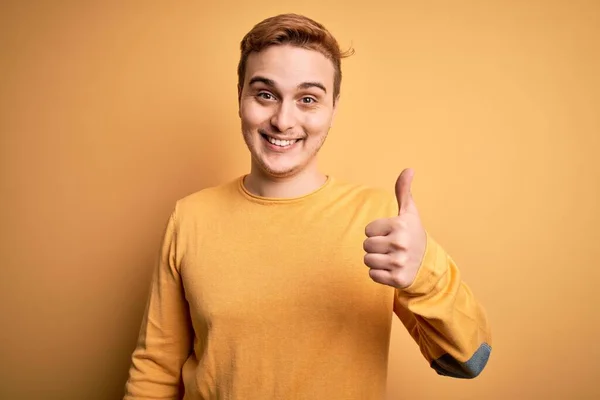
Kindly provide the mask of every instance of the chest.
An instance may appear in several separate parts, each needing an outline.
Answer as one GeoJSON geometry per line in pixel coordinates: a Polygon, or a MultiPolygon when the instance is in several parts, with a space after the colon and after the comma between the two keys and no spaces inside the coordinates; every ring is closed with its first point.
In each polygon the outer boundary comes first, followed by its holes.
{"type": "Polygon", "coordinates": [[[339,319],[351,309],[368,314],[370,309],[381,308],[381,304],[391,293],[388,288],[373,282],[363,261],[364,229],[373,217],[369,214],[344,210],[333,213],[326,210],[302,213],[289,213],[284,210],[274,210],[267,214],[232,215],[228,218],[200,223],[195,236],[187,240],[195,245],[186,247],[182,269],[185,291],[191,310],[195,317],[210,324],[223,320],[238,321],[246,326],[249,320],[259,318],[264,322],[280,321],[282,316],[292,314],[301,319],[324,318],[339,319]]]}

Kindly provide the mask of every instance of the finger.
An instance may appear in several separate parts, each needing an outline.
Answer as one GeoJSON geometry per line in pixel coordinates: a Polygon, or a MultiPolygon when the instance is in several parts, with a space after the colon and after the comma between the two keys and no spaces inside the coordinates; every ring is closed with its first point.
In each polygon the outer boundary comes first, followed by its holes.
{"type": "Polygon", "coordinates": [[[389,235],[387,236],[375,236],[367,238],[363,243],[363,249],[368,253],[372,253],[387,254],[393,250],[390,240],[389,235]]]}
{"type": "Polygon", "coordinates": [[[372,253],[367,253],[364,257],[364,261],[365,265],[372,269],[389,270],[390,260],[390,256],[386,254],[372,253]]]}
{"type": "Polygon", "coordinates": [[[412,200],[411,191],[411,186],[414,175],[414,170],[408,168],[403,170],[396,181],[395,190],[398,206],[399,214],[406,211],[412,200]]]}
{"type": "Polygon", "coordinates": [[[369,275],[372,280],[378,283],[391,286],[394,286],[392,276],[390,271],[377,269],[373,269],[369,270],[369,275]]]}
{"type": "Polygon", "coordinates": [[[367,237],[381,236],[385,236],[392,232],[392,226],[391,221],[387,218],[381,218],[369,223],[365,229],[365,233],[367,237]]]}

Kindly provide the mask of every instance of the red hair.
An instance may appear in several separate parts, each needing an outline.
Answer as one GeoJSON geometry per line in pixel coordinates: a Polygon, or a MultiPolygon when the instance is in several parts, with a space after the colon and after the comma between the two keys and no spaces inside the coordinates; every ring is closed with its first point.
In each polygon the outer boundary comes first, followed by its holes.
{"type": "Polygon", "coordinates": [[[286,44],[320,52],[334,64],[334,88],[333,92],[334,102],[339,94],[342,76],[341,69],[341,59],[350,56],[355,52],[351,49],[345,52],[341,51],[337,41],[329,31],[321,24],[307,17],[296,14],[281,14],[264,20],[253,27],[242,40],[240,45],[241,55],[238,67],[238,93],[241,93],[245,77],[247,59],[250,53],[259,52],[271,45],[282,45],[286,44]]]}

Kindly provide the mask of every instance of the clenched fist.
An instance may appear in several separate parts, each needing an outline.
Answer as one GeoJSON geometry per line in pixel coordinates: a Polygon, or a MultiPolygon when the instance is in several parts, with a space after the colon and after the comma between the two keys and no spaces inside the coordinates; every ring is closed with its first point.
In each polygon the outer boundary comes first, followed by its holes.
{"type": "Polygon", "coordinates": [[[423,227],[415,204],[412,198],[410,189],[414,173],[413,169],[404,169],[396,181],[395,191],[399,209],[397,217],[378,219],[367,225],[365,232],[367,237],[363,246],[366,254],[363,261],[370,269],[369,274],[372,280],[379,283],[402,289],[411,285],[415,279],[425,252],[427,241],[426,233],[423,227]]]}

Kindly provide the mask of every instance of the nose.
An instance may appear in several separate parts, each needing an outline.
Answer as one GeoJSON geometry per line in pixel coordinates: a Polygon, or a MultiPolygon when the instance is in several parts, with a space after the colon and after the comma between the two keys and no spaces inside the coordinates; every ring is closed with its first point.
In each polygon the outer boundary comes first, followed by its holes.
{"type": "Polygon", "coordinates": [[[296,113],[296,109],[295,105],[291,102],[282,101],[277,108],[274,113],[271,119],[271,125],[275,128],[280,132],[285,132],[293,128],[296,124],[297,120],[296,113]]]}

